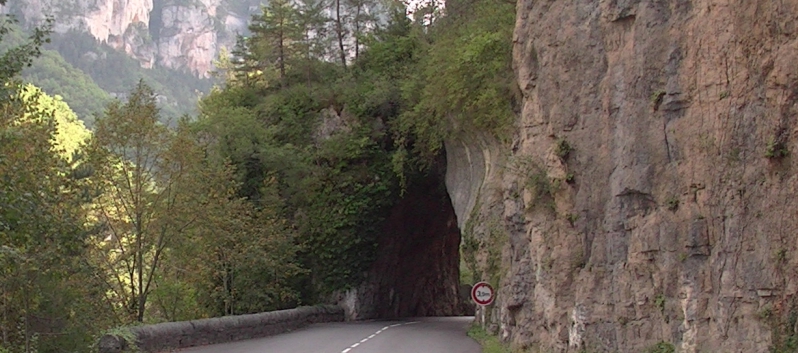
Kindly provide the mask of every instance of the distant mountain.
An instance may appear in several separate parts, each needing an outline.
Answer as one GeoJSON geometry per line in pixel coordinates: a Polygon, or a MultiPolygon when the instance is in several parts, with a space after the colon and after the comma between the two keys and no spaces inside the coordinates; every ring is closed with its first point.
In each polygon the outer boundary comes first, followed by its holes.
{"type": "Polygon", "coordinates": [[[258,11],[261,0],[12,0],[3,10],[17,15],[25,26],[39,23],[47,15],[53,15],[56,21],[55,32],[64,33],[74,31],[86,33],[115,49],[122,51],[134,58],[145,68],[151,68],[157,65],[172,69],[185,70],[202,77],[207,77],[213,61],[223,47],[231,48],[235,43],[235,33],[244,33],[251,14],[258,11]]]}
{"type": "MultiPolygon", "coordinates": [[[[90,128],[93,123],[95,114],[101,113],[107,103],[114,97],[121,98],[142,78],[158,93],[164,118],[173,120],[180,115],[195,113],[197,99],[212,88],[212,63],[222,49],[233,47],[237,33],[244,33],[252,13],[259,11],[260,0],[10,0],[0,11],[13,14],[20,20],[20,25],[28,29],[40,23],[48,14],[55,19],[55,32],[52,36],[52,42],[33,66],[24,72],[24,78],[40,87],[49,94],[60,95],[90,128]]],[[[4,45],[11,45],[22,40],[22,33],[13,33],[4,45]]]]}

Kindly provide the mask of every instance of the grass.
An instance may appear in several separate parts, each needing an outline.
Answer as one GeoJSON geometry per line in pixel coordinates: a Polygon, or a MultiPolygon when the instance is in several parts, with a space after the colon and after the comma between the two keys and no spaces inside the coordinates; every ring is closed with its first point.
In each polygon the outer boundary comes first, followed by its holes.
{"type": "Polygon", "coordinates": [[[664,314],[665,306],[665,296],[661,294],[658,294],[655,299],[654,303],[656,307],[660,310],[660,312],[664,314]]]}
{"type": "Polygon", "coordinates": [[[675,196],[670,196],[666,201],[667,209],[671,211],[674,211],[678,209],[679,205],[679,199],[675,196]]]}
{"type": "Polygon", "coordinates": [[[654,106],[654,111],[658,110],[660,105],[665,97],[666,93],[664,90],[657,90],[651,94],[650,99],[654,106]]]}
{"type": "Polygon", "coordinates": [[[565,179],[566,183],[571,184],[573,184],[575,180],[575,176],[574,173],[568,173],[565,179]]]}
{"type": "Polygon", "coordinates": [[[767,142],[766,150],[764,156],[770,159],[778,159],[783,158],[789,155],[789,151],[786,145],[781,141],[772,138],[767,142]]]}
{"type": "Polygon", "coordinates": [[[579,219],[579,215],[574,213],[569,213],[566,215],[566,219],[572,227],[573,226],[574,226],[576,221],[579,219]]]}
{"type": "Polygon", "coordinates": [[[513,351],[506,345],[500,342],[498,337],[490,334],[477,324],[473,324],[468,331],[468,336],[479,342],[483,349],[483,353],[513,353],[513,351]]]}
{"type": "Polygon", "coordinates": [[[645,353],[674,353],[675,349],[674,345],[668,342],[661,341],[657,343],[656,344],[649,347],[643,352],[645,353]]]}
{"type": "Polygon", "coordinates": [[[547,200],[553,200],[554,194],[559,186],[559,184],[556,180],[552,180],[544,170],[539,169],[534,171],[527,178],[525,187],[531,191],[533,196],[532,200],[528,203],[527,208],[530,209],[538,204],[545,204],[547,200]]]}
{"type": "Polygon", "coordinates": [[[796,330],[796,324],[798,321],[798,312],[796,312],[795,302],[788,304],[790,307],[786,313],[775,312],[770,303],[758,313],[760,317],[770,323],[772,331],[772,338],[773,344],[770,351],[772,353],[793,353],[798,351],[798,333],[796,330]]]}
{"type": "Polygon", "coordinates": [[[557,156],[563,160],[567,160],[568,156],[574,151],[574,148],[570,145],[568,141],[562,138],[557,140],[555,152],[557,156]]]}
{"type": "Polygon", "coordinates": [[[776,261],[778,264],[782,263],[786,260],[787,256],[787,250],[783,248],[781,248],[775,253],[776,261]]]}

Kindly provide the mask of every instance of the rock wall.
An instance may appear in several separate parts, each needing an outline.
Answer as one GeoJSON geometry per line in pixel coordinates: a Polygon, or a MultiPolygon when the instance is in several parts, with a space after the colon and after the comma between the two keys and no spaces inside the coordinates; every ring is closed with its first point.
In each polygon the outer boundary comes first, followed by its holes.
{"type": "Polygon", "coordinates": [[[468,137],[447,141],[449,151],[462,157],[451,161],[447,180],[472,266],[499,288],[498,300],[486,313],[490,328],[515,345],[555,352],[639,352],[664,340],[681,352],[765,352],[795,337],[798,248],[796,205],[796,114],[798,110],[798,1],[742,0],[602,0],[580,1],[519,0],[514,42],[514,67],[524,100],[513,145],[490,149],[468,137]]]}
{"type": "Polygon", "coordinates": [[[406,194],[393,208],[384,224],[378,247],[378,255],[363,284],[338,298],[339,302],[347,311],[348,320],[429,316],[454,316],[474,312],[467,294],[463,295],[460,285],[459,252],[460,234],[454,209],[443,185],[443,172],[433,173],[427,177],[410,183],[406,194]]]}
{"type": "MultiPolygon", "coordinates": [[[[137,340],[136,345],[138,349],[144,352],[170,352],[183,348],[256,338],[288,332],[315,323],[344,321],[344,310],[337,306],[314,306],[255,314],[233,316],[181,322],[172,322],[134,327],[130,329],[137,340]]],[[[116,353],[125,351],[134,342],[128,342],[122,337],[111,335],[104,335],[98,343],[99,353],[116,353]]]]}

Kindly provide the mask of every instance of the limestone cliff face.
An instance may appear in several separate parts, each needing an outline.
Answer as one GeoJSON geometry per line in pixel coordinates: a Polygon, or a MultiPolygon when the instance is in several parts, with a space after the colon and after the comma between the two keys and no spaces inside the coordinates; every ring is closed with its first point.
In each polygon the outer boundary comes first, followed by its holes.
{"type": "Polygon", "coordinates": [[[26,23],[36,23],[42,19],[44,14],[52,14],[56,21],[55,31],[62,33],[72,30],[89,32],[99,41],[104,42],[135,57],[145,67],[151,67],[156,64],[171,68],[187,70],[204,77],[211,69],[211,64],[222,47],[231,48],[235,43],[235,32],[244,32],[252,10],[257,10],[256,0],[30,0],[26,1],[12,1],[5,10],[18,14],[26,23]]]}
{"type": "MultiPolygon", "coordinates": [[[[215,16],[220,0],[205,0],[192,3],[182,4],[178,1],[168,2],[161,8],[161,28],[157,42],[158,49],[158,61],[164,66],[174,68],[187,67],[196,72],[202,74],[209,72],[211,68],[211,63],[217,53],[217,38],[218,34],[215,25],[218,20],[215,16]]],[[[235,44],[228,41],[227,46],[235,44]]]]}
{"type": "Polygon", "coordinates": [[[661,341],[672,343],[679,352],[764,352],[796,334],[796,293],[798,289],[798,204],[796,200],[796,116],[798,104],[798,1],[671,0],[667,1],[617,0],[570,1],[519,0],[514,42],[514,64],[523,105],[512,147],[469,136],[446,142],[449,164],[447,183],[464,236],[465,252],[484,278],[494,281],[499,293],[496,304],[484,312],[486,323],[505,339],[519,346],[536,346],[553,352],[639,352],[661,341]]]}

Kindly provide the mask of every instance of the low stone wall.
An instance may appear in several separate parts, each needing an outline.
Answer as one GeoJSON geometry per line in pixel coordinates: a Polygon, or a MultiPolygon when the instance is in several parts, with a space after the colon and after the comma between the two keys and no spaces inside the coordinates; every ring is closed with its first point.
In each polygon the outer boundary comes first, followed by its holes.
{"type": "MultiPolygon", "coordinates": [[[[207,345],[268,336],[288,332],[315,323],[344,321],[344,309],[339,306],[313,306],[254,314],[224,317],[178,322],[170,322],[130,328],[131,332],[136,338],[136,344],[141,351],[154,353],[189,347],[207,345]]],[[[104,335],[99,342],[99,353],[116,353],[125,351],[130,344],[123,337],[112,335],[104,335]]]]}

